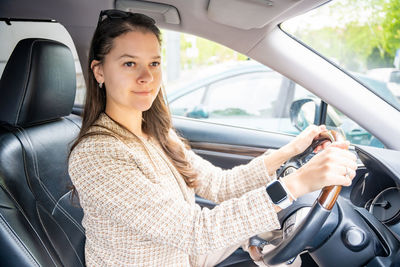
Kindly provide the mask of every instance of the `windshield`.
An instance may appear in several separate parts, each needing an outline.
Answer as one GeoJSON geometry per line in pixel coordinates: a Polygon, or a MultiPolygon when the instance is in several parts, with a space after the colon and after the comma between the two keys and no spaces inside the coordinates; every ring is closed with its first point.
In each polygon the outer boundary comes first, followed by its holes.
{"type": "Polygon", "coordinates": [[[339,0],[330,2],[303,15],[289,20],[281,25],[282,29],[312,48],[328,59],[342,68],[350,75],[400,111],[400,0],[339,0]]]}

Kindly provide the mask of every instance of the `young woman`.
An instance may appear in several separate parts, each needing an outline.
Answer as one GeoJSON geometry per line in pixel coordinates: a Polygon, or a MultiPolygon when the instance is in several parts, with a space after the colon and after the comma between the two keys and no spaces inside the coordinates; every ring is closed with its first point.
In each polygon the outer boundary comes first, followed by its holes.
{"type": "MultiPolygon", "coordinates": [[[[71,151],[69,162],[69,172],[84,211],[83,225],[86,230],[85,256],[87,266],[211,266],[220,262],[251,236],[280,228],[276,213],[281,209],[272,203],[265,186],[276,177],[274,173],[283,162],[303,151],[326,129],[315,126],[309,127],[290,143],[275,152],[257,157],[247,164],[228,170],[221,170],[193,153],[174,132],[169,111],[164,101],[162,86],[160,32],[152,19],[144,15],[108,10],[100,14],[99,22],[93,37],[89,54],[89,83],[81,131],[71,151]],[[218,203],[215,209],[201,209],[195,202],[195,194],[218,203]]],[[[356,157],[345,149],[349,144],[343,142],[332,144],[297,171],[283,178],[281,182],[295,198],[328,185],[350,185],[356,169],[356,157]]]]}

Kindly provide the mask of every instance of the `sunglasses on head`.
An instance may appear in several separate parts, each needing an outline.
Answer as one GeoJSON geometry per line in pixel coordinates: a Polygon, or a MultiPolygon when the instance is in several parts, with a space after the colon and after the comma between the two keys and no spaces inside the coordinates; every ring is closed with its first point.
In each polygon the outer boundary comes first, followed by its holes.
{"type": "Polygon", "coordinates": [[[152,18],[140,13],[134,13],[120,10],[114,9],[110,9],[108,10],[102,10],[100,13],[98,22],[97,26],[99,26],[101,22],[102,22],[104,18],[115,19],[121,19],[131,17],[141,19],[142,21],[146,21],[150,23],[151,24],[155,24],[155,20],[153,19],[152,18]]]}

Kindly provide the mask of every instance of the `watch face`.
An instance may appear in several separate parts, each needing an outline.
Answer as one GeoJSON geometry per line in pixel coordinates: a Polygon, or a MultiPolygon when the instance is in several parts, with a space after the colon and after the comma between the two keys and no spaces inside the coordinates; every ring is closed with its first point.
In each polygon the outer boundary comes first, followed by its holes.
{"type": "Polygon", "coordinates": [[[274,204],[278,204],[279,203],[287,198],[287,196],[286,192],[282,186],[279,181],[275,181],[266,188],[267,192],[269,195],[271,199],[274,204]]]}

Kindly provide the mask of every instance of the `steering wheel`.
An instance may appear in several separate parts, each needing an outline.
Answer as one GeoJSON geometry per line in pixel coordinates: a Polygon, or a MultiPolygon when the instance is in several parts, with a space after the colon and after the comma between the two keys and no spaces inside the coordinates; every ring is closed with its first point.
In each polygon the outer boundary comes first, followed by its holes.
{"type": "MultiPolygon", "coordinates": [[[[335,204],[341,190],[341,186],[329,186],[324,187],[305,218],[299,226],[298,226],[288,238],[282,240],[276,247],[265,254],[262,253],[264,245],[262,242],[256,242],[250,243],[249,250],[251,258],[255,261],[262,261],[268,265],[273,265],[285,262],[295,257],[304,250],[307,246],[311,244],[314,237],[316,236],[326,220],[335,204]]],[[[344,140],[344,137],[337,132],[332,130],[324,132],[319,139],[314,141],[304,152],[288,160],[278,172],[278,177],[281,175],[287,175],[305,164],[315,149],[324,142],[329,141],[331,142],[344,140]]]]}

